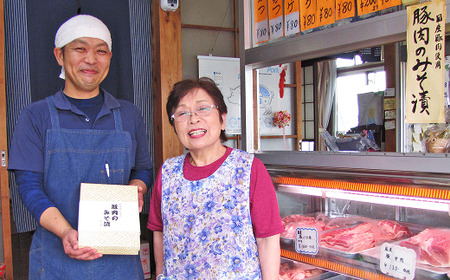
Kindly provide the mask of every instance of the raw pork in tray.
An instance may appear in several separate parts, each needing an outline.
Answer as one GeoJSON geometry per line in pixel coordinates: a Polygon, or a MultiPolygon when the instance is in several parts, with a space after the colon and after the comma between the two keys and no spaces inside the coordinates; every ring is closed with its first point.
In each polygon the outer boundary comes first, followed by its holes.
{"type": "Polygon", "coordinates": [[[354,226],[323,232],[320,236],[320,246],[346,252],[359,252],[373,247],[385,241],[391,240],[395,240],[402,237],[410,237],[412,234],[408,228],[394,221],[384,220],[378,221],[373,219],[372,221],[364,222],[354,226]]]}
{"type": "Polygon", "coordinates": [[[281,237],[292,239],[295,237],[296,228],[307,227],[312,227],[316,228],[319,232],[331,229],[338,226],[327,226],[324,221],[324,217],[319,216],[315,217],[295,214],[288,216],[282,218],[282,223],[285,229],[285,230],[281,235],[281,237]]]}
{"type": "Polygon", "coordinates": [[[417,261],[420,263],[428,264],[437,267],[450,267],[450,229],[434,228],[427,228],[409,239],[403,241],[399,243],[399,245],[405,247],[413,249],[416,253],[417,261]]]}
{"type": "Polygon", "coordinates": [[[279,280],[299,280],[309,278],[312,280],[316,278],[315,276],[319,275],[324,273],[324,271],[313,266],[307,264],[291,261],[285,261],[283,258],[280,267],[279,276],[279,280]]]}

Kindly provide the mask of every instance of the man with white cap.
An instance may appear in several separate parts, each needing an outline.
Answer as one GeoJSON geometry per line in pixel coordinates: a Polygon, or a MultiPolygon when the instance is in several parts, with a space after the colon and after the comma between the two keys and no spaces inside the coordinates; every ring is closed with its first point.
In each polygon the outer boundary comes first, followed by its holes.
{"type": "Polygon", "coordinates": [[[143,279],[143,272],[139,256],[102,255],[94,248],[78,248],[78,215],[79,189],[81,182],[137,185],[139,192],[139,206],[141,211],[143,204],[143,195],[153,181],[152,162],[150,156],[145,126],[138,108],[130,102],[114,98],[111,94],[100,88],[100,84],[107,76],[112,55],[112,42],[110,32],[104,23],[91,15],[78,15],[63,23],[58,30],[55,39],[54,54],[58,63],[62,68],[60,77],[66,80],[64,87],[55,94],[27,106],[22,112],[18,120],[11,145],[8,169],[15,172],[20,198],[39,223],[35,233],[30,251],[29,279],[143,279]]]}

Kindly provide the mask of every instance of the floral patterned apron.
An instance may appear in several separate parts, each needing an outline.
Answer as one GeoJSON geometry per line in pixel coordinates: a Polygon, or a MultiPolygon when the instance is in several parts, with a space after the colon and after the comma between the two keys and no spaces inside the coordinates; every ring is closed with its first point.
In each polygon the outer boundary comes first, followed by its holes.
{"type": "Polygon", "coordinates": [[[183,164],[185,155],[170,159],[165,162],[162,169],[162,200],[164,263],[163,271],[166,279],[209,279],[213,280],[226,279],[261,279],[261,272],[256,243],[251,222],[249,197],[251,169],[254,155],[238,150],[233,150],[221,166],[210,176],[204,179],[196,181],[190,181],[184,178],[183,171],[183,164]]]}

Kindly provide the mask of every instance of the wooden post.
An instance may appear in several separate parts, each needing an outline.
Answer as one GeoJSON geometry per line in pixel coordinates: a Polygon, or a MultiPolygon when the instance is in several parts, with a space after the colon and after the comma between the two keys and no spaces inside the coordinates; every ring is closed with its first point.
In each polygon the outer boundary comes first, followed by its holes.
{"type": "Polygon", "coordinates": [[[299,145],[301,140],[303,139],[303,110],[302,102],[303,98],[302,87],[302,72],[301,61],[296,61],[295,64],[295,81],[296,87],[295,92],[296,90],[295,97],[295,117],[296,123],[295,134],[297,135],[296,140],[296,146],[298,151],[302,148],[299,145]]]}
{"type": "Polygon", "coordinates": [[[154,148],[155,171],[159,169],[165,159],[183,154],[183,148],[176,135],[173,128],[170,124],[165,109],[167,98],[174,84],[182,79],[181,35],[181,19],[180,8],[173,12],[166,12],[161,9],[159,0],[152,0],[152,66],[154,117],[154,139],[155,149],[154,148]]]}
{"type": "Polygon", "coordinates": [[[9,180],[7,168],[7,157],[8,153],[7,146],[6,106],[5,74],[5,42],[4,19],[4,9],[3,0],[0,0],[0,77],[0,149],[1,153],[0,172],[1,216],[1,220],[3,235],[3,252],[6,265],[6,279],[13,279],[13,262],[12,255],[11,232],[10,199],[9,192],[9,180]]]}
{"type": "MultiPolygon", "coordinates": [[[[396,60],[395,43],[391,43],[393,44],[388,44],[383,46],[384,62],[384,66],[386,78],[386,88],[396,88],[396,77],[397,77],[395,64],[396,60]]],[[[388,127],[388,129],[385,129],[385,152],[396,152],[396,146],[397,141],[396,138],[397,132],[397,128],[395,124],[395,127],[388,127]]],[[[394,97],[385,97],[384,100],[389,99],[393,100],[397,99],[398,93],[396,93],[394,97]]],[[[397,119],[387,120],[391,122],[397,123],[397,119]]],[[[397,110],[396,107],[393,111],[395,112],[397,110]]],[[[396,102],[393,103],[396,104],[396,102]]]]}

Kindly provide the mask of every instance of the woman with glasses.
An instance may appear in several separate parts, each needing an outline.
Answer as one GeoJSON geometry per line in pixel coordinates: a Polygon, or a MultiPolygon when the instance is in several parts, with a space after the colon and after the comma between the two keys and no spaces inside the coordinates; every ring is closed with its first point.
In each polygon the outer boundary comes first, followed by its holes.
{"type": "Polygon", "coordinates": [[[227,139],[225,132],[225,124],[227,109],[222,94],[214,82],[206,77],[196,80],[184,80],[175,84],[169,96],[166,108],[168,116],[179,140],[189,153],[165,161],[159,172],[152,195],[148,228],[154,232],[154,245],[157,279],[265,279],[278,279],[280,260],[279,234],[283,231],[274,187],[271,178],[262,162],[249,153],[222,145],[227,139]]]}

